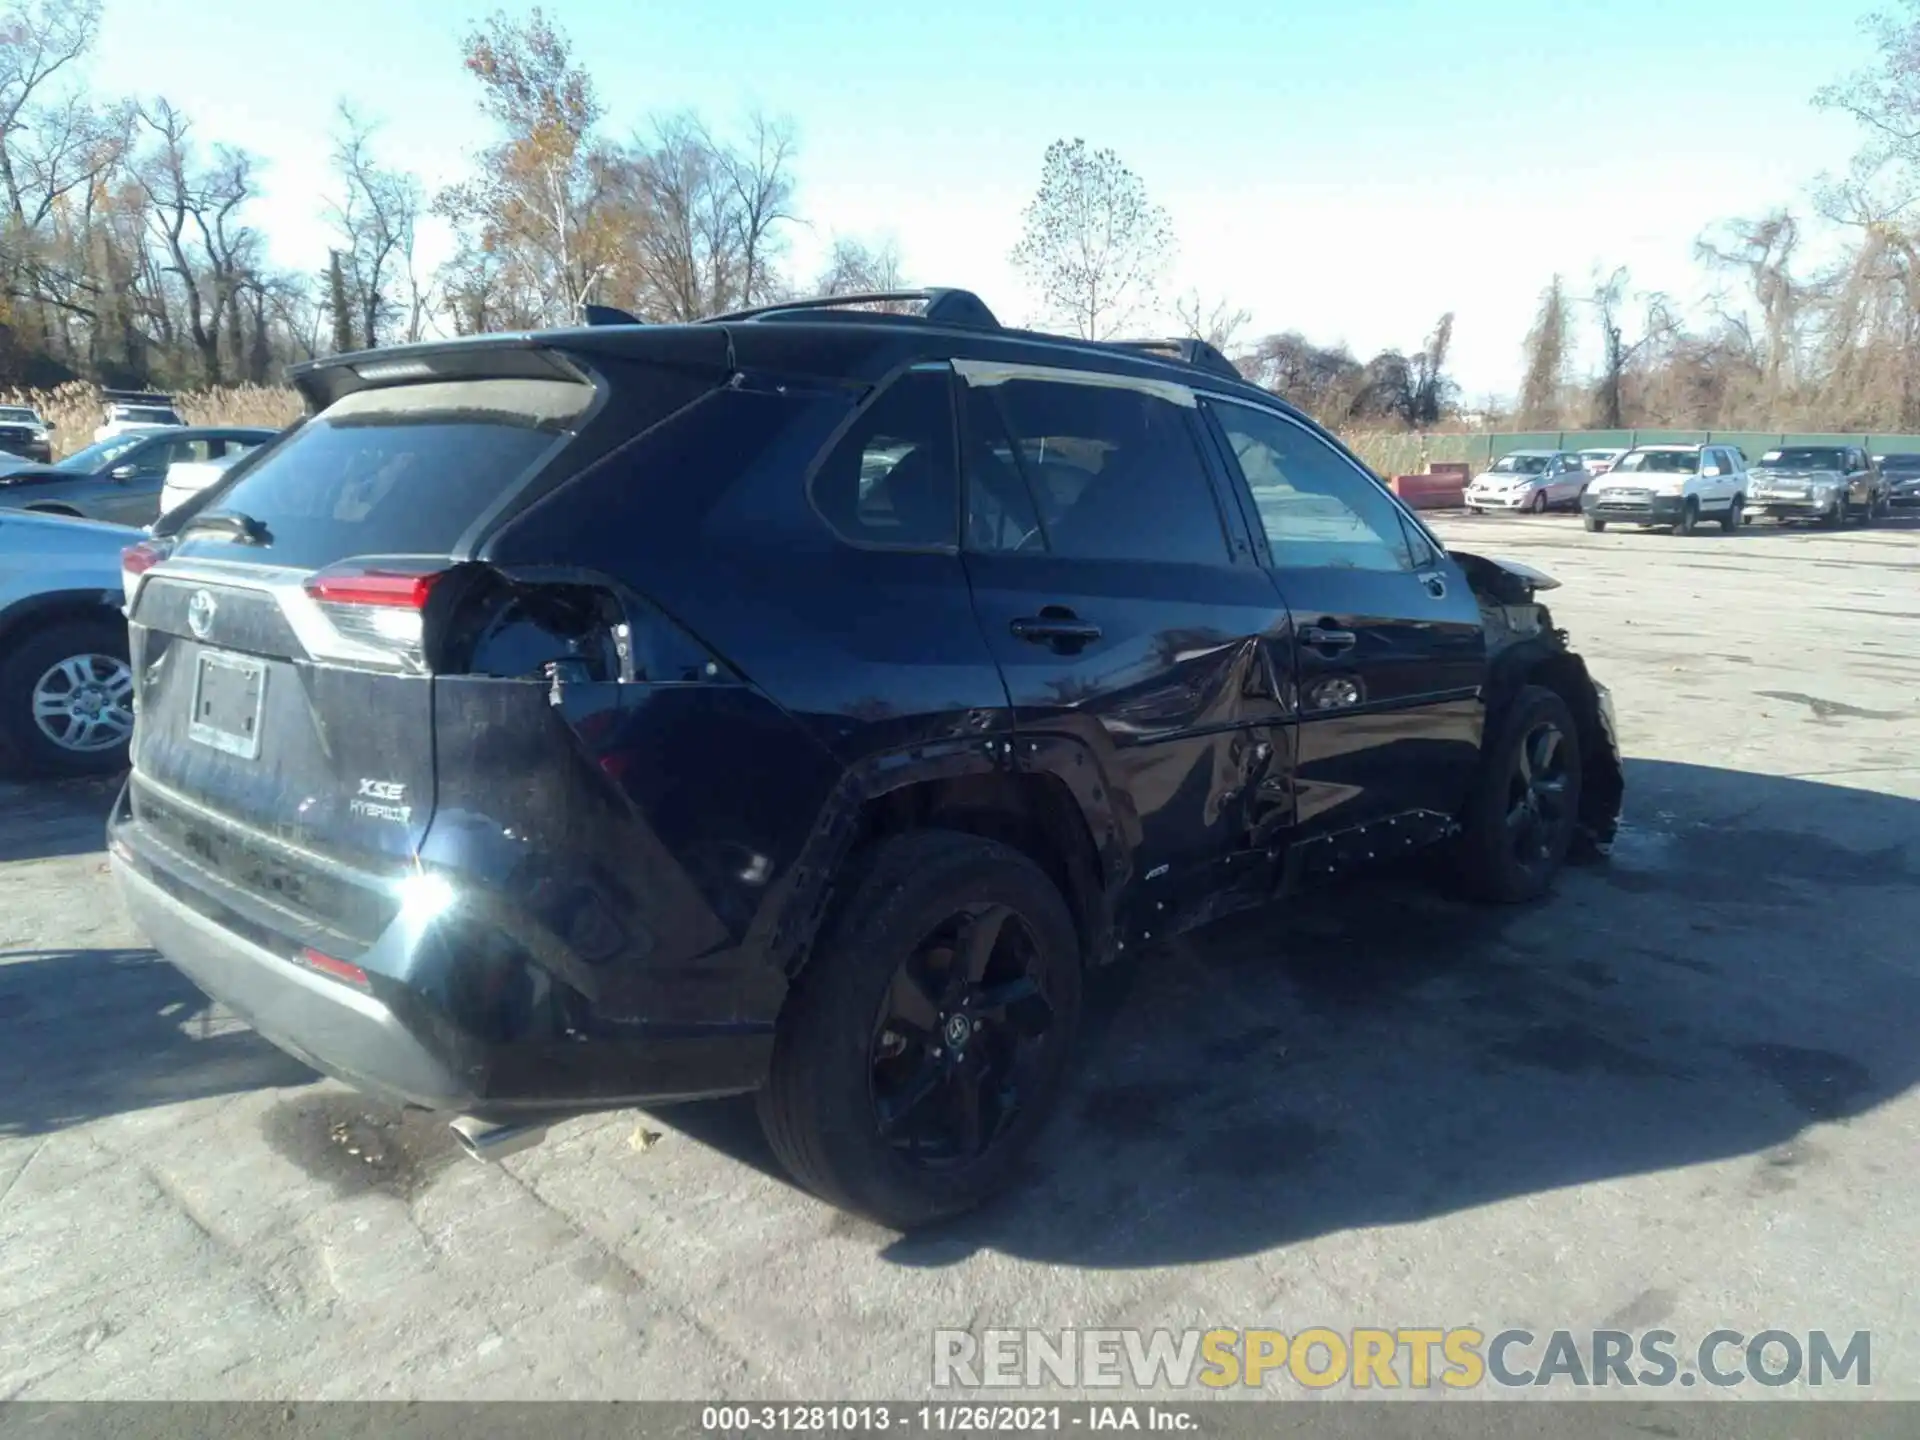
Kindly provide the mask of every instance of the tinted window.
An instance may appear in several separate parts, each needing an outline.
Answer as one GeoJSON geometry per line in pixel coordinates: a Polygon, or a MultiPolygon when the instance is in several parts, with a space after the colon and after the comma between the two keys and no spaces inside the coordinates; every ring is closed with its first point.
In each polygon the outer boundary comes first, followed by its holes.
{"type": "Polygon", "coordinates": [[[1159,395],[1113,386],[1018,380],[983,388],[979,393],[1003,418],[1014,458],[1032,493],[1047,547],[1056,554],[1073,558],[1218,564],[1228,560],[1226,540],[1212,486],[1203,464],[1188,408],[1159,395]]]}
{"type": "Polygon", "coordinates": [[[1301,426],[1268,412],[1222,401],[1212,407],[1251,492],[1277,566],[1402,571],[1413,568],[1398,509],[1383,489],[1325,442],[1301,426]]]}
{"type": "Polygon", "coordinates": [[[963,457],[967,490],[967,548],[982,552],[1036,552],[1046,550],[1045,535],[1010,438],[1000,418],[991,390],[966,387],[963,391],[963,457]]]}
{"type": "MultiPolygon", "coordinates": [[[[400,386],[351,394],[298,429],[218,497],[214,510],[246,514],[266,525],[271,541],[258,558],[267,563],[313,568],[356,555],[443,555],[550,449],[593,397],[588,386],[558,381],[485,380],[400,386]]],[[[185,536],[183,550],[230,551],[228,543],[203,532],[185,536]]]]}
{"type": "Polygon", "coordinates": [[[1697,473],[1701,462],[1700,451],[1672,451],[1636,450],[1625,455],[1616,468],[1620,473],[1635,473],[1690,474],[1697,473]]]}
{"type": "Polygon", "coordinates": [[[911,546],[954,545],[957,511],[950,372],[944,369],[911,372],[896,379],[857,419],[816,470],[812,482],[812,497],[822,516],[845,539],[862,545],[911,546]]]}

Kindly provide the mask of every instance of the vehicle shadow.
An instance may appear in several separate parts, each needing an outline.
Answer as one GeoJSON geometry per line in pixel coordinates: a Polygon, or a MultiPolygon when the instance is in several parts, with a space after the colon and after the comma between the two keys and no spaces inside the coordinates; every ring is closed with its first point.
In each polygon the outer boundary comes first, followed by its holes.
{"type": "Polygon", "coordinates": [[[152,951],[134,949],[0,951],[0,1138],[37,1135],[129,1111],[271,1087],[306,1085],[317,1077],[236,1021],[219,1017],[203,994],[152,951]]]}
{"type": "MultiPolygon", "coordinates": [[[[1056,1264],[1110,1268],[1186,1263],[1239,1256],[1346,1228],[1405,1222],[1574,1184],[1748,1155],[1755,1194],[1788,1190],[1819,1148],[1800,1138],[1810,1125],[1857,1115],[1906,1091],[1920,1076],[1920,974],[1910,959],[1920,900],[1920,802],[1883,794],[1683,764],[1629,762],[1629,818],[1609,862],[1568,872],[1549,902],[1507,911],[1469,906],[1403,877],[1378,877],[1223,922],[1141,962],[1095,1007],[1074,1089],[1031,1160],[1025,1181],[981,1213],[898,1239],[873,1231],[885,1257],[904,1265],[943,1265],[984,1249],[1056,1264]]],[[[663,1110],[668,1124],[778,1174],[744,1103],[663,1110]]]]}
{"type": "Polygon", "coordinates": [[[88,854],[103,851],[106,821],[124,780],[119,774],[72,780],[23,783],[0,781],[0,812],[7,820],[0,829],[0,863],[88,854]]]}

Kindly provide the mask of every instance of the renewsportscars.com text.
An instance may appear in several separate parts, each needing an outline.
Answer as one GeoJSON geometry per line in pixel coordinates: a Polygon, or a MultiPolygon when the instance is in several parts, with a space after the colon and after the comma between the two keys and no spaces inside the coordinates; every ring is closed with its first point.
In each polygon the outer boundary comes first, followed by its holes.
{"type": "Polygon", "coordinates": [[[1870,1386],[1872,1336],[1866,1331],[1847,1332],[1719,1329],[1691,1342],[1668,1330],[1488,1331],[1477,1328],[1358,1328],[1346,1331],[1315,1327],[1292,1333],[1269,1329],[1155,1330],[940,1330],[933,1333],[933,1383],[937,1388],[976,1389],[1129,1387],[1133,1389],[1347,1387],[1359,1390],[1513,1388],[1870,1386]]]}

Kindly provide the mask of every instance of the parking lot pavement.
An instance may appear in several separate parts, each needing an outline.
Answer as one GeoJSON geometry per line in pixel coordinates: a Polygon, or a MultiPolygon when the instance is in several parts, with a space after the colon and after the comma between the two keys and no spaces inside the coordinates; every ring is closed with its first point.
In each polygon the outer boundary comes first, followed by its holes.
{"type": "Polygon", "coordinates": [[[1424,886],[1374,881],[1193,935],[1103,987],[1075,1094],[1013,1195],[943,1232],[903,1239],[821,1207],[780,1180],[742,1103],[578,1120],[500,1168],[460,1160],[444,1128],[366,1104],[276,1054],[151,957],[120,915],[96,844],[107,788],[0,788],[0,1397],[901,1397],[927,1393],[934,1326],[1665,1327],[1692,1341],[1715,1329],[1872,1330],[1873,1395],[1920,1396],[1920,1208],[1913,1205],[1920,1067],[1920,526],[1831,535],[1750,527],[1738,535],[1586,534],[1568,517],[1442,520],[1450,545],[1526,560],[1561,577],[1551,608],[1615,695],[1628,762],[1627,823],[1610,862],[1569,872],[1549,903],[1508,912],[1465,907],[1424,886]]]}

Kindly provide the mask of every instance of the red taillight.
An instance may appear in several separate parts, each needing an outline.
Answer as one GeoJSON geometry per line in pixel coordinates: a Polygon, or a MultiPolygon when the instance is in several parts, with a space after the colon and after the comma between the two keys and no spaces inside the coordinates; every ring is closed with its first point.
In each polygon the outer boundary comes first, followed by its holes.
{"type": "Polygon", "coordinates": [[[321,603],[421,610],[425,607],[433,587],[445,572],[404,570],[371,566],[339,566],[316,574],[306,581],[304,588],[311,597],[321,603]]]}
{"type": "Polygon", "coordinates": [[[309,968],[362,989],[370,989],[368,974],[360,967],[308,947],[301,950],[300,959],[309,968]]]}
{"type": "Polygon", "coordinates": [[[125,575],[130,577],[142,575],[166,558],[167,548],[150,541],[144,541],[124,548],[122,552],[122,569],[125,575]]]}

